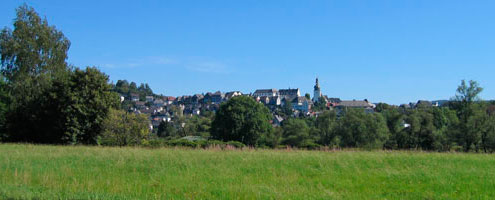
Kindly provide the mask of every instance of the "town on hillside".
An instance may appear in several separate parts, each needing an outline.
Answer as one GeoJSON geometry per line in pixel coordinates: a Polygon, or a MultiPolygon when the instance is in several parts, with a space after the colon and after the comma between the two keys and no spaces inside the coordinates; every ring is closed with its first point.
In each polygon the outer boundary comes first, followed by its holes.
{"type": "MultiPolygon", "coordinates": [[[[158,95],[153,94],[147,84],[139,86],[139,91],[146,91],[139,93],[126,90],[124,92],[117,89],[121,96],[122,105],[130,112],[138,114],[146,114],[149,116],[151,129],[157,129],[161,122],[172,122],[175,116],[199,116],[208,113],[215,113],[219,108],[221,103],[227,101],[233,97],[242,95],[251,97],[258,102],[265,105],[271,111],[273,118],[271,122],[273,126],[279,126],[288,115],[284,115],[279,113],[289,113],[291,117],[316,117],[325,110],[334,110],[338,113],[347,108],[358,108],[363,109],[368,113],[374,112],[376,108],[376,104],[369,102],[368,99],[360,100],[342,100],[336,97],[332,97],[322,94],[318,78],[316,78],[312,98],[308,93],[302,97],[300,88],[276,89],[256,89],[253,93],[245,94],[239,91],[232,91],[224,93],[220,91],[203,93],[203,94],[186,95],[177,97],[158,95]]],[[[416,103],[403,104],[399,107],[408,108],[414,108],[418,106],[439,106],[445,101],[432,101],[420,100],[416,103]]],[[[119,80],[116,86],[121,88],[123,82],[119,80]]],[[[124,84],[128,84],[126,80],[124,84]]]]}

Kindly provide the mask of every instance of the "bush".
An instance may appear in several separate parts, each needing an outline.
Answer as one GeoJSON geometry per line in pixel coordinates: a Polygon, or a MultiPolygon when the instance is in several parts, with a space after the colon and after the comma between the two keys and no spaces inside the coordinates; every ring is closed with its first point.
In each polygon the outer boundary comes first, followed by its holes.
{"type": "Polygon", "coordinates": [[[200,147],[199,143],[194,141],[191,141],[183,139],[178,139],[176,140],[171,140],[166,142],[167,146],[173,146],[188,147],[197,148],[195,147],[200,147]]]}
{"type": "Polygon", "coordinates": [[[150,132],[147,116],[143,114],[136,114],[128,113],[124,111],[120,110],[111,110],[109,116],[104,120],[103,125],[103,132],[101,136],[98,140],[98,144],[102,145],[117,146],[145,145],[150,142],[148,140],[150,132]]]}
{"type": "Polygon", "coordinates": [[[228,145],[229,145],[236,148],[242,148],[246,146],[246,145],[240,142],[236,141],[230,141],[225,144],[228,145]]]}
{"type": "Polygon", "coordinates": [[[304,148],[310,150],[315,150],[320,148],[321,146],[318,144],[317,144],[310,140],[306,140],[302,142],[298,147],[300,148],[304,148]]]}

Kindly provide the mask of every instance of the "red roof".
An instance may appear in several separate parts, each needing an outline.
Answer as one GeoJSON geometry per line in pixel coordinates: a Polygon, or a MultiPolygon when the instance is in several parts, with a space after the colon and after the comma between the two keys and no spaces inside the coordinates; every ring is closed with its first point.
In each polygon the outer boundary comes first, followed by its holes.
{"type": "Polygon", "coordinates": [[[164,100],[170,101],[174,101],[176,98],[172,96],[166,96],[165,95],[164,100]]]}

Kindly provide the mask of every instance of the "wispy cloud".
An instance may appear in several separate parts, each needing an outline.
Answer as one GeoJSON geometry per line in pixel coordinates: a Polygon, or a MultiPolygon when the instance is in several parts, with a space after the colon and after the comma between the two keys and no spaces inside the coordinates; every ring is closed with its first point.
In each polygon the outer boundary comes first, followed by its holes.
{"type": "Polygon", "coordinates": [[[156,56],[158,57],[150,57],[148,58],[152,63],[162,65],[169,65],[178,64],[180,63],[179,60],[167,57],[162,57],[156,56]]]}
{"type": "Polygon", "coordinates": [[[114,68],[117,67],[113,64],[103,64],[102,67],[107,68],[114,68]]]}
{"type": "Polygon", "coordinates": [[[229,68],[225,64],[217,62],[205,61],[207,62],[200,62],[188,64],[186,67],[188,70],[200,72],[211,73],[218,73],[227,74],[231,72],[229,68]]]}
{"type": "Polygon", "coordinates": [[[181,67],[189,71],[195,72],[208,73],[227,74],[232,72],[233,68],[223,62],[218,61],[213,59],[193,57],[181,58],[182,59],[163,56],[151,56],[143,58],[135,59],[130,59],[124,62],[120,63],[109,63],[101,65],[102,67],[107,68],[131,68],[153,66],[160,66],[181,67]]]}

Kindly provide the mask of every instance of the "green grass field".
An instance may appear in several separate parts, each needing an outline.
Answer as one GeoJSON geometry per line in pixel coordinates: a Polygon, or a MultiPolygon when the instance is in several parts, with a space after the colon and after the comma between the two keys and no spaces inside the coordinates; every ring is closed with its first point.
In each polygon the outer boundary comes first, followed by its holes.
{"type": "Polygon", "coordinates": [[[0,199],[491,199],[495,198],[495,156],[486,154],[465,154],[447,153],[342,151],[338,152],[267,150],[211,150],[165,149],[52,146],[0,144],[0,199]]]}

